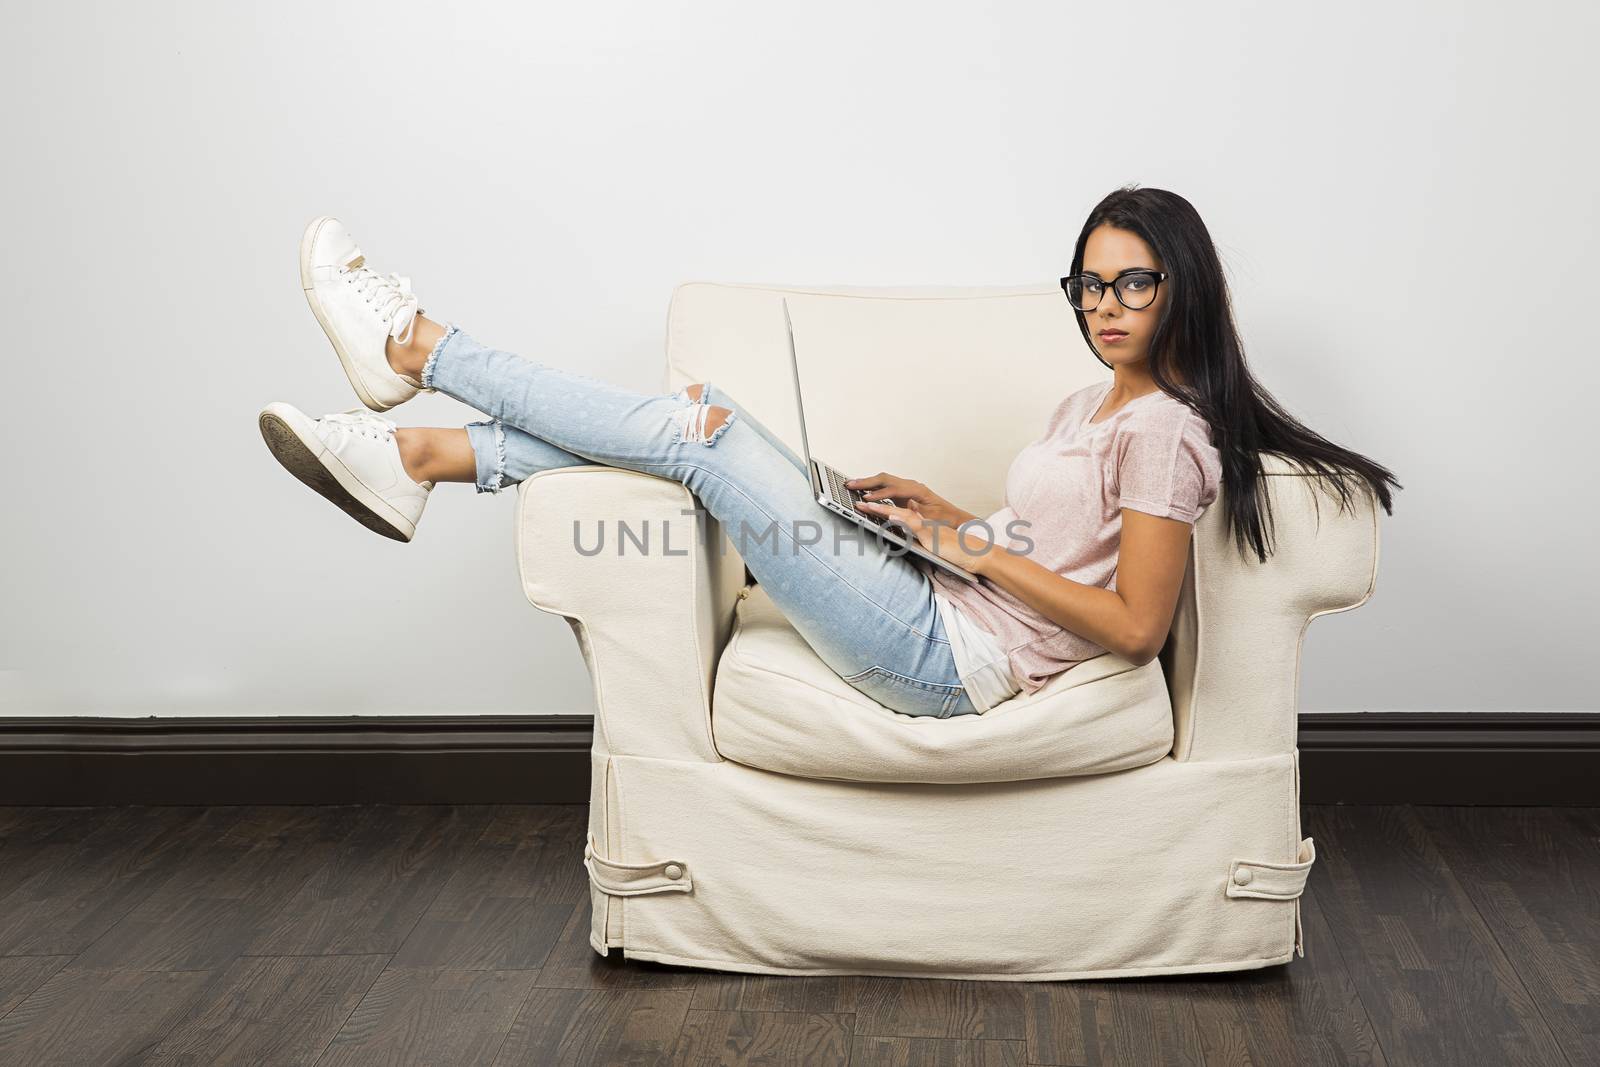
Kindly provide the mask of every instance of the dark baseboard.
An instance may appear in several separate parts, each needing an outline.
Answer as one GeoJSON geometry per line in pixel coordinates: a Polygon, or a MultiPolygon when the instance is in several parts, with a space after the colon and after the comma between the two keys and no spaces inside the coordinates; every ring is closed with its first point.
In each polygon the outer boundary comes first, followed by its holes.
{"type": "MultiPolygon", "coordinates": [[[[591,716],[185,718],[0,718],[0,805],[452,803],[587,803],[591,716]]],[[[1301,716],[1299,739],[1303,803],[1600,806],[1600,713],[1307,712],[1301,716]]]]}
{"type": "Polygon", "coordinates": [[[1298,742],[1301,755],[1302,798],[1305,803],[1600,806],[1600,712],[1305,712],[1300,715],[1298,742]]]}
{"type": "Polygon", "coordinates": [[[589,714],[542,716],[475,716],[332,717],[0,719],[0,804],[104,805],[117,804],[587,803],[593,719],[589,714]]]}

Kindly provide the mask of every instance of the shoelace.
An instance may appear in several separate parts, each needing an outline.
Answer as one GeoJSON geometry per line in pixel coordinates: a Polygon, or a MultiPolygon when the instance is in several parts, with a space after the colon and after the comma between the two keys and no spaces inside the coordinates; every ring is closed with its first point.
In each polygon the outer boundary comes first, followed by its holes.
{"type": "Polygon", "coordinates": [[[394,437],[397,427],[393,421],[360,408],[354,408],[347,411],[324,415],[320,421],[341,428],[347,432],[354,433],[380,440],[386,440],[394,437]]]}
{"type": "Polygon", "coordinates": [[[409,344],[416,318],[421,311],[417,297],[412,293],[410,279],[396,274],[380,275],[364,265],[364,256],[357,250],[342,267],[363,297],[371,304],[391,327],[390,334],[400,344],[409,344]]]}

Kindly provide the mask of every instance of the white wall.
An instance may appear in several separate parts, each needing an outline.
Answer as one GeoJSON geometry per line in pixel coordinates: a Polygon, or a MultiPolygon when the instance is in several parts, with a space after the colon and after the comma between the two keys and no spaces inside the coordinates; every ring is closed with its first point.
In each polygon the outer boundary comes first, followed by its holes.
{"type": "MultiPolygon", "coordinates": [[[[454,485],[435,493],[417,541],[407,546],[373,536],[280,471],[261,443],[253,416],[271,398],[324,412],[356,403],[296,284],[295,245],[308,217],[335,212],[350,224],[380,270],[410,274],[428,309],[497,344],[643,390],[658,386],[670,288],[684,279],[834,284],[1021,284],[1062,274],[1084,215],[1100,196],[1128,180],[1180,191],[1202,211],[1229,265],[1252,366],[1311,426],[1392,466],[1406,487],[1384,528],[1379,589],[1366,607],[1313,625],[1302,662],[1305,709],[1593,709],[1596,346],[1588,319],[1596,285],[1595,8],[1577,3],[1397,5],[961,3],[225,4],[181,3],[10,6],[3,51],[5,390],[0,714],[561,713],[593,709],[570,630],[522,601],[511,551],[512,492],[491,498],[454,485]]],[[[424,397],[396,413],[405,422],[457,424],[475,415],[447,398],[424,397]]]]}

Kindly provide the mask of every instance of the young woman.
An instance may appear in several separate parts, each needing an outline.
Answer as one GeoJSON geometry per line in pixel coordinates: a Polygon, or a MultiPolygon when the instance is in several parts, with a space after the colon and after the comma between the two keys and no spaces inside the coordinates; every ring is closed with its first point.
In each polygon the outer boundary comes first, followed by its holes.
{"type": "Polygon", "coordinates": [[[819,656],[848,683],[887,708],[909,715],[979,714],[1020,692],[1034,692],[1059,672],[1107,650],[1140,665],[1157,656],[1168,633],[1185,569],[1193,524],[1227,483],[1227,518],[1239,547],[1267,559],[1271,524],[1262,522],[1260,452],[1273,451],[1330,480],[1345,507],[1359,481],[1392,513],[1391,472],[1301,426],[1256,383],[1245,364],[1220,263],[1205,225],[1186,199],[1162,190],[1127,187],[1104,198],[1083,226],[1063,288],[1090,349],[1114,374],[1061,400],[1041,437],[1022,450],[1007,474],[1005,507],[982,521],[918,482],[882,472],[849,483],[866,494],[859,507],[905,527],[925,546],[982,577],[978,584],[964,583],[816,506],[802,461],[732,397],[704,382],[667,396],[638,393],[483,346],[459,328],[426,318],[405,277],[377,274],[337,219],[316,219],[301,240],[301,274],[307,298],[362,402],[384,412],[426,389],[452,396],[489,416],[462,428],[406,428],[359,408],[314,418],[283,402],[264,407],[258,422],[271,451],[290,472],[377,533],[408,542],[436,483],[460,481],[492,494],[545,469],[602,462],[683,482],[727,532],[753,575],[819,656]]]}

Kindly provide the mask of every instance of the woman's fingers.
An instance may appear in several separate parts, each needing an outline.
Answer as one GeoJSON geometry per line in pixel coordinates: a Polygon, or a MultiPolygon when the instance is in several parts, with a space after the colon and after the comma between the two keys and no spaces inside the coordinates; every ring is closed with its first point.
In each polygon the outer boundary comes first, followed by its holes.
{"type": "Polygon", "coordinates": [[[858,501],[856,506],[878,514],[886,516],[889,522],[904,526],[913,531],[920,527],[922,520],[920,516],[907,509],[879,502],[858,501]]]}
{"type": "Polygon", "coordinates": [[[885,495],[903,496],[917,484],[908,479],[882,472],[878,474],[849,479],[844,483],[848,488],[862,490],[873,490],[885,495]]]}
{"type": "Polygon", "coordinates": [[[922,502],[937,506],[942,502],[923,483],[884,472],[846,480],[845,484],[849,489],[864,490],[863,499],[870,501],[884,501],[891,504],[898,500],[911,504],[922,502]]]}
{"type": "Polygon", "coordinates": [[[864,490],[864,498],[870,500],[910,499],[916,497],[915,486],[907,480],[884,475],[849,480],[845,483],[848,488],[864,490]]]}

